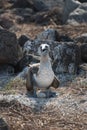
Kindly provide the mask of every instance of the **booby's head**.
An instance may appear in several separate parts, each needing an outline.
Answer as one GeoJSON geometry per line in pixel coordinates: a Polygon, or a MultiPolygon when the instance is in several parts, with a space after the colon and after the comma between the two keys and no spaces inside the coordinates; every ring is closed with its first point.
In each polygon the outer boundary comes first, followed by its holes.
{"type": "Polygon", "coordinates": [[[49,55],[50,49],[50,48],[48,44],[41,44],[40,47],[40,51],[41,55],[46,56],[48,53],[49,55]]]}

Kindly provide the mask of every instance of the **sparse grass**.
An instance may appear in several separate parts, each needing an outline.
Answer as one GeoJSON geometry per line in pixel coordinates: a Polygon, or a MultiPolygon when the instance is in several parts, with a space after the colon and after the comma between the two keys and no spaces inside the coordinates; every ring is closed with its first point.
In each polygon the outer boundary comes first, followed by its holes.
{"type": "Polygon", "coordinates": [[[11,79],[1,91],[0,89],[0,94],[14,94],[21,93],[25,93],[26,89],[25,85],[26,81],[22,79],[18,78],[14,79],[11,79]]]}
{"type": "MultiPolygon", "coordinates": [[[[32,109],[31,106],[28,106],[28,107],[22,104],[15,100],[9,101],[11,102],[4,101],[0,101],[0,114],[7,122],[11,130],[51,130],[83,130],[87,129],[87,114],[85,111],[81,111],[81,109],[78,109],[82,107],[80,104],[84,105],[82,106],[86,105],[86,99],[85,99],[87,92],[87,78],[81,77],[79,77],[74,80],[76,81],[71,82],[66,86],[58,88],[59,97],[54,100],[57,100],[59,104],[61,100],[62,97],[64,106],[63,105],[62,107],[60,103],[60,109],[59,106],[55,106],[55,102],[53,103],[51,107],[50,106],[47,108],[42,107],[40,111],[37,111],[37,109],[32,109]],[[72,104],[67,104],[67,101],[69,100],[71,101],[74,96],[75,101],[74,101],[73,102],[72,106],[69,106],[72,104]],[[75,103],[76,102],[77,102],[77,106],[73,107],[75,103]],[[68,113],[68,109],[70,109],[71,113],[68,113]],[[69,95],[73,97],[68,99],[69,95]],[[66,107],[65,106],[67,106],[67,112],[65,111],[66,107]],[[65,100],[66,96],[67,98],[66,103],[65,100]],[[60,97],[60,101],[59,99],[60,97]],[[72,108],[74,107],[74,109],[72,108]],[[62,111],[63,109],[63,113],[62,111]]],[[[20,93],[21,91],[22,95],[26,89],[25,88],[25,80],[20,79],[16,78],[15,80],[11,80],[7,85],[6,91],[5,92],[5,96],[6,94],[10,95],[11,94],[16,95],[20,93]]],[[[86,107],[87,106],[83,107],[86,108],[86,107]]],[[[38,107],[37,105],[36,108],[38,107]]]]}
{"type": "MultiPolygon", "coordinates": [[[[41,111],[37,111],[28,106],[28,107],[22,104],[21,104],[15,100],[14,100],[10,102],[2,101],[0,101],[0,114],[7,122],[8,123],[11,130],[39,130],[37,129],[42,130],[83,130],[87,129],[87,114],[85,111],[81,111],[77,106],[74,110],[73,107],[73,106],[75,103],[74,101],[73,104],[70,109],[70,104],[68,104],[67,109],[67,114],[65,111],[65,106],[60,107],[54,107],[55,105],[54,103],[51,108],[49,105],[49,108],[41,108],[41,111]],[[69,108],[71,112],[69,115],[68,110],[69,108]],[[64,110],[63,112],[61,111],[64,110]]],[[[85,105],[85,101],[86,102],[84,98],[87,93],[87,85],[86,87],[87,80],[82,78],[76,81],[80,81],[69,84],[69,87],[63,87],[58,88],[58,93],[61,93],[60,97],[59,95],[60,100],[64,97],[64,102],[65,100],[65,97],[67,97],[67,100],[65,101],[69,100],[72,100],[70,98],[68,99],[68,96],[66,95],[70,95],[75,98],[77,103],[81,108],[80,103],[84,105],[85,105]]],[[[12,87],[15,86],[15,90],[19,89],[19,85],[23,85],[23,81],[20,80],[22,79],[15,79],[11,84],[12,87]]],[[[59,103],[59,101],[57,98],[54,100],[58,100],[59,103]]],[[[65,102],[62,104],[66,104],[66,102],[65,102]]],[[[21,89],[21,86],[20,87],[21,89]]]]}
{"type": "Polygon", "coordinates": [[[3,90],[5,91],[13,89],[12,88],[13,80],[12,80],[8,82],[3,90]]]}

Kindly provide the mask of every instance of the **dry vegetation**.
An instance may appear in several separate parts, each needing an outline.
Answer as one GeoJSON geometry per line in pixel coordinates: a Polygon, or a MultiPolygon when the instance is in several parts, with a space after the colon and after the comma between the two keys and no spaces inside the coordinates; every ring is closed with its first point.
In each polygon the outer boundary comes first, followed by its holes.
{"type": "Polygon", "coordinates": [[[49,109],[51,110],[46,110],[42,112],[37,112],[37,113],[33,111],[28,107],[22,105],[17,102],[13,101],[9,103],[4,102],[6,101],[1,101],[3,102],[0,102],[1,107],[2,106],[0,111],[5,119],[9,125],[11,130],[25,130],[23,129],[30,130],[39,130],[37,129],[44,130],[72,130],[70,129],[79,130],[83,130],[81,129],[86,130],[87,128],[87,114],[86,112],[82,113],[84,112],[78,112],[78,113],[73,111],[72,114],[65,116],[61,113],[61,111],[57,109],[56,111],[55,108],[49,109]]]}
{"type": "Polygon", "coordinates": [[[57,29],[58,33],[64,35],[70,36],[72,38],[77,38],[75,37],[79,36],[84,33],[87,33],[87,25],[85,24],[75,26],[71,25],[62,25],[64,26],[60,25],[55,25],[53,24],[45,26],[36,25],[35,23],[31,24],[22,24],[22,29],[20,25],[18,25],[18,30],[16,32],[17,37],[21,36],[21,35],[25,34],[31,38],[33,39],[41,32],[48,28],[50,28],[57,29]]]}
{"type": "MultiPolygon", "coordinates": [[[[47,130],[86,130],[87,128],[87,80],[86,78],[84,79],[80,77],[81,78],[75,79],[77,80],[72,83],[69,83],[66,87],[62,87],[58,88],[57,93],[58,91],[58,95],[56,98],[46,99],[43,101],[43,99],[37,100],[39,99],[36,99],[37,103],[35,107],[34,105],[33,109],[32,106],[26,106],[15,100],[13,100],[9,102],[5,100],[0,101],[0,114],[6,121],[8,123],[11,130],[47,130]],[[44,101],[44,105],[41,106],[40,103],[44,101]]],[[[2,92],[4,94],[2,95],[7,95],[11,93],[11,94],[16,95],[20,93],[20,91],[21,87],[19,82],[19,88],[18,86],[18,82],[12,82],[11,90],[2,92]],[[13,93],[13,88],[15,91],[15,93],[13,93]],[[12,94],[11,92],[12,90],[12,94]]],[[[27,91],[22,91],[25,90],[22,86],[22,89],[21,94],[23,94],[27,91]]],[[[23,83],[22,81],[21,85],[23,85],[23,83]]]]}

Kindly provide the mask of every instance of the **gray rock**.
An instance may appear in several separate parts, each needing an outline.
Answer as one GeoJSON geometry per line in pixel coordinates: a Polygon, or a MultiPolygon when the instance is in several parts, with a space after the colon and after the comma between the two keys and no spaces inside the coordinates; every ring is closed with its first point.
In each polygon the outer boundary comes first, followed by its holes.
{"type": "Polygon", "coordinates": [[[70,13],[76,9],[81,3],[76,0],[65,0],[64,8],[63,13],[63,23],[67,23],[66,22],[70,13]]]}
{"type": "Polygon", "coordinates": [[[75,40],[77,42],[83,43],[87,43],[87,33],[85,33],[81,35],[76,37],[75,40]]]}
{"type": "Polygon", "coordinates": [[[0,130],[9,130],[8,124],[5,122],[3,118],[0,118],[0,130]]]}
{"type": "Polygon", "coordinates": [[[33,6],[34,11],[41,11],[49,9],[48,8],[45,3],[46,2],[44,2],[41,0],[27,0],[27,1],[31,6],[32,8],[33,6]]]}
{"type": "Polygon", "coordinates": [[[40,0],[42,1],[47,5],[49,9],[52,9],[54,7],[59,7],[63,8],[64,4],[64,1],[62,0],[40,0]]]}
{"type": "Polygon", "coordinates": [[[28,54],[33,52],[34,48],[33,47],[33,41],[29,40],[27,41],[26,41],[23,47],[23,50],[24,54],[28,54]]]}
{"type": "Polygon", "coordinates": [[[28,20],[28,22],[35,22],[36,24],[43,25],[47,25],[52,24],[56,25],[59,24],[57,25],[61,24],[62,20],[62,9],[57,7],[53,7],[55,8],[51,8],[51,9],[46,11],[42,11],[35,13],[32,15],[31,16],[28,20]]]}
{"type": "Polygon", "coordinates": [[[30,17],[32,16],[34,12],[33,9],[29,8],[19,8],[15,7],[17,8],[12,9],[12,13],[13,13],[17,14],[16,19],[16,21],[18,24],[26,22],[26,23],[30,21],[30,17]]]}
{"type": "Polygon", "coordinates": [[[17,17],[16,15],[16,21],[19,25],[20,24],[24,23],[25,20],[24,17],[18,15],[17,17]]]}
{"type": "Polygon", "coordinates": [[[13,76],[14,72],[14,67],[10,65],[0,65],[0,76],[5,75],[11,75],[12,74],[13,76]]]}
{"type": "MultiPolygon", "coordinates": [[[[12,0],[13,2],[13,7],[20,8],[25,8],[29,7],[29,4],[27,0],[12,0]]],[[[30,0],[30,1],[31,1],[32,0],[30,0]]]]}
{"type": "Polygon", "coordinates": [[[60,87],[62,84],[62,86],[66,84],[68,82],[70,82],[74,80],[77,76],[76,74],[64,73],[59,73],[61,74],[57,74],[57,76],[60,81],[60,87]]]}
{"type": "Polygon", "coordinates": [[[22,71],[22,72],[19,73],[14,79],[14,80],[19,79],[26,79],[26,77],[29,67],[25,67],[22,71]]]}
{"type": "Polygon", "coordinates": [[[81,58],[83,62],[87,62],[87,43],[84,44],[80,46],[81,52],[81,58]]]}
{"type": "Polygon", "coordinates": [[[17,8],[12,9],[12,12],[17,14],[18,15],[25,17],[29,17],[31,13],[32,14],[33,14],[33,10],[30,8],[19,8],[15,7],[17,8]]]}
{"type": "Polygon", "coordinates": [[[35,22],[36,24],[45,25],[50,24],[54,22],[54,24],[58,24],[61,23],[62,19],[62,12],[64,3],[63,0],[59,1],[61,0],[54,0],[56,1],[50,0],[44,0],[46,1],[42,0],[16,0],[14,3],[14,7],[16,7],[16,9],[14,9],[14,13],[18,14],[20,16],[17,16],[17,20],[16,18],[17,23],[26,23],[35,22]]]}
{"type": "Polygon", "coordinates": [[[77,9],[70,13],[67,21],[68,24],[73,24],[77,23],[75,24],[86,23],[87,21],[87,3],[84,3],[80,5],[77,9]]]}
{"type": "Polygon", "coordinates": [[[15,65],[18,61],[22,55],[21,49],[20,48],[17,42],[17,39],[15,34],[3,29],[0,29],[0,64],[10,64],[15,65]]]}
{"type": "Polygon", "coordinates": [[[40,60],[39,56],[36,56],[32,54],[27,54],[23,56],[24,57],[20,59],[15,68],[17,68],[15,70],[16,72],[21,71],[27,66],[29,66],[29,64],[36,63],[38,63],[40,60]]]}
{"type": "Polygon", "coordinates": [[[58,40],[60,42],[73,42],[75,40],[71,39],[68,35],[59,35],[58,40]]]}
{"type": "Polygon", "coordinates": [[[18,44],[22,47],[24,46],[25,42],[26,42],[31,39],[28,38],[30,37],[28,37],[25,35],[21,35],[18,40],[18,44]]]}
{"type": "Polygon", "coordinates": [[[80,60],[80,54],[78,46],[76,45],[72,42],[67,42],[69,43],[61,43],[55,47],[53,53],[54,61],[53,68],[54,68],[56,73],[64,73],[75,74],[77,71],[80,60]]]}
{"type": "Polygon", "coordinates": [[[14,7],[24,8],[28,7],[27,8],[29,7],[33,9],[35,11],[41,11],[47,9],[47,7],[43,1],[39,0],[16,0],[14,3],[14,7]]]}
{"type": "MultiPolygon", "coordinates": [[[[47,9],[51,9],[56,6],[57,7],[61,7],[62,9],[64,4],[63,0],[53,0],[55,1],[51,0],[9,0],[11,1],[9,2],[14,4],[14,7],[23,8],[29,8],[29,7],[35,10],[36,11],[42,11],[47,9]]],[[[2,0],[0,3],[0,7],[4,6],[2,4],[2,0]]]]}
{"type": "Polygon", "coordinates": [[[56,41],[57,40],[57,36],[58,34],[56,30],[52,29],[48,29],[44,31],[38,35],[37,34],[37,38],[35,39],[42,40],[47,40],[56,41]]]}
{"type": "Polygon", "coordinates": [[[0,16],[0,26],[1,26],[6,29],[8,29],[12,27],[13,25],[14,27],[14,25],[13,21],[9,19],[2,16],[0,16]]]}

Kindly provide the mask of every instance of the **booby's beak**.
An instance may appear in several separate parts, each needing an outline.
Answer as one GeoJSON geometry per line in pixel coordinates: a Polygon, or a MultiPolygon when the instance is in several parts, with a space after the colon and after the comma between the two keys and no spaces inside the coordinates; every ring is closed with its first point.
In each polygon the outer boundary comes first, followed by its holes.
{"type": "Polygon", "coordinates": [[[40,51],[42,55],[47,55],[49,53],[50,49],[49,45],[47,44],[41,44],[40,47],[40,51]]]}
{"type": "Polygon", "coordinates": [[[41,50],[43,51],[43,52],[47,50],[46,48],[41,50]]]}

